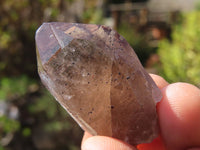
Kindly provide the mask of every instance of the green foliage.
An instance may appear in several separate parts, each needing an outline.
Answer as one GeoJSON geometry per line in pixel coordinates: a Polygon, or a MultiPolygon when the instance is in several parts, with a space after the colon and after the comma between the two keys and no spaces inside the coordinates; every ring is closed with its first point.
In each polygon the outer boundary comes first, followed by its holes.
{"type": "Polygon", "coordinates": [[[44,89],[43,93],[42,91],[42,96],[35,100],[35,103],[33,105],[29,105],[29,111],[32,113],[37,113],[41,112],[45,113],[48,118],[50,118],[50,119],[55,117],[56,115],[57,109],[57,105],[56,105],[57,103],[53,97],[52,97],[48,91],[44,89]]]}
{"type": "Polygon", "coordinates": [[[8,32],[10,31],[4,32],[0,30],[0,36],[1,34],[0,39],[0,48],[5,48],[3,49],[8,48],[9,44],[9,43],[11,40],[11,34],[8,32]]]}
{"type": "Polygon", "coordinates": [[[24,76],[15,77],[11,78],[7,78],[7,77],[1,79],[0,82],[0,98],[1,100],[5,100],[9,99],[16,98],[23,96],[29,91],[30,91],[32,87],[33,87],[35,83],[26,76],[22,75],[24,76]]]}
{"type": "Polygon", "coordinates": [[[83,13],[82,18],[85,22],[85,23],[98,24],[102,24],[103,22],[103,13],[101,9],[90,8],[88,9],[83,13]]]}
{"type": "Polygon", "coordinates": [[[5,150],[4,147],[3,148],[0,144],[0,150],[5,150]]]}
{"type": "MultiPolygon", "coordinates": [[[[19,129],[20,125],[18,121],[11,119],[7,118],[9,117],[4,116],[0,116],[0,130],[3,130],[4,132],[4,134],[17,131],[19,129]]],[[[1,133],[0,136],[1,138],[1,133]]]]}
{"type": "Polygon", "coordinates": [[[181,23],[177,25],[174,26],[172,36],[172,42],[165,40],[162,41],[159,46],[159,53],[162,64],[162,73],[163,75],[168,81],[173,82],[182,81],[191,83],[200,86],[200,32],[200,13],[199,11],[195,11],[189,13],[183,14],[183,19],[181,23]]]}
{"type": "Polygon", "coordinates": [[[45,124],[44,129],[49,132],[56,131],[68,130],[72,128],[72,126],[71,122],[65,120],[63,121],[54,121],[50,122],[47,124],[45,124]]]}
{"type": "Polygon", "coordinates": [[[29,128],[24,128],[22,131],[22,135],[25,137],[29,137],[31,134],[31,129],[29,128]]]}

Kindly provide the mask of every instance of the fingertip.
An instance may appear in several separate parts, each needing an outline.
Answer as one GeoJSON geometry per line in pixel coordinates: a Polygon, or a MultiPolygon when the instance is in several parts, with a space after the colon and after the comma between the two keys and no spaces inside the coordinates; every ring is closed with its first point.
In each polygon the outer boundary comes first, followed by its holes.
{"type": "Polygon", "coordinates": [[[191,117],[197,116],[200,112],[200,90],[196,87],[193,85],[187,83],[183,83],[179,82],[180,83],[174,83],[167,87],[165,93],[168,100],[169,104],[177,118],[183,121],[183,122],[186,121],[188,122],[191,117]]]}
{"type": "Polygon", "coordinates": [[[196,87],[190,84],[186,83],[175,83],[167,86],[163,89],[162,90],[163,98],[161,102],[159,103],[158,108],[159,124],[160,122],[161,133],[166,145],[172,149],[182,149],[194,146],[200,146],[200,116],[199,118],[200,110],[200,90],[196,87]]]}
{"type": "Polygon", "coordinates": [[[91,137],[86,140],[85,141],[82,146],[82,150],[136,150],[135,148],[119,140],[113,138],[102,136],[94,136],[92,137],[91,137]]]}
{"type": "Polygon", "coordinates": [[[84,133],[82,140],[81,145],[83,145],[84,141],[93,136],[90,134],[91,133],[85,132],[84,133]]]}

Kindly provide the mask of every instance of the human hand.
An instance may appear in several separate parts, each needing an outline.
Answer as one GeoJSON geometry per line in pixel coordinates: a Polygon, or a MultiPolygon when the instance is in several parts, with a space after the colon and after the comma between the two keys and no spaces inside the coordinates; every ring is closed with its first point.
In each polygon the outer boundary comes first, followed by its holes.
{"type": "Polygon", "coordinates": [[[102,136],[91,136],[89,133],[85,132],[82,142],[82,150],[137,150],[135,149],[144,150],[200,150],[200,89],[190,84],[186,83],[177,83],[169,84],[161,77],[156,75],[150,74],[153,79],[157,85],[161,90],[163,97],[161,101],[157,106],[157,111],[159,120],[160,130],[160,136],[151,143],[138,145],[137,148],[131,146],[119,140],[110,137],[102,136]]]}

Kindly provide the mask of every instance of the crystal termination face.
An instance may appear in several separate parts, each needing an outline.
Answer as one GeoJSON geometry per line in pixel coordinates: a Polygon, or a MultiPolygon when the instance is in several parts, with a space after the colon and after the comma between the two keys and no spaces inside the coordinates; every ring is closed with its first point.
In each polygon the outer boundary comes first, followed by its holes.
{"type": "Polygon", "coordinates": [[[145,71],[133,50],[123,37],[109,27],[97,25],[87,24],[65,23],[54,22],[50,23],[43,23],[36,33],[37,57],[39,74],[43,83],[57,100],[77,122],[81,128],[93,135],[101,135],[113,137],[121,140],[133,145],[150,142],[158,136],[158,127],[156,109],[156,103],[160,101],[162,96],[160,91],[151,78],[145,71]]]}

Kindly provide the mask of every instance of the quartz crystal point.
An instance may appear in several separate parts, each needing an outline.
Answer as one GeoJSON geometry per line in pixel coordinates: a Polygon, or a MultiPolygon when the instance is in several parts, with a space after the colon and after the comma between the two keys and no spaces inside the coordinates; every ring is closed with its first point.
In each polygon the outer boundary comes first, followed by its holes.
{"type": "Polygon", "coordinates": [[[37,57],[39,74],[43,83],[57,100],[67,111],[83,129],[94,135],[101,135],[113,137],[124,141],[132,145],[151,142],[158,134],[158,126],[156,110],[156,103],[161,100],[161,93],[149,75],[145,71],[133,50],[123,37],[109,27],[98,25],[87,24],[65,23],[53,22],[51,23],[43,23],[36,33],[37,57]]]}

